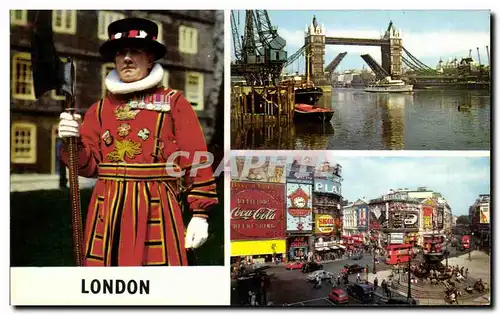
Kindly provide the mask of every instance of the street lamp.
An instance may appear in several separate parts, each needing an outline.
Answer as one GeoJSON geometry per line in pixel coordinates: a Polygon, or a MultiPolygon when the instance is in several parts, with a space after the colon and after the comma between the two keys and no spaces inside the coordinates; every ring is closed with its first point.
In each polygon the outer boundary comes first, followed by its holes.
{"type": "Polygon", "coordinates": [[[373,264],[372,273],[375,274],[376,274],[376,251],[374,247],[373,250],[373,264]]]}
{"type": "Polygon", "coordinates": [[[448,258],[449,254],[448,247],[448,239],[446,242],[446,250],[445,248],[446,252],[445,251],[446,258],[446,269],[448,269],[448,258]]]}
{"type": "Polygon", "coordinates": [[[408,302],[410,301],[411,297],[411,255],[409,255],[408,264],[408,289],[407,298],[408,302]]]}

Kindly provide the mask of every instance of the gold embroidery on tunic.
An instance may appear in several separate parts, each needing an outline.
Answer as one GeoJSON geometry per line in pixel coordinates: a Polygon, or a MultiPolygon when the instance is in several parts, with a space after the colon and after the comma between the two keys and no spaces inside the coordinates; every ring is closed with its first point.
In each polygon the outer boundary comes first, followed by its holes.
{"type": "Polygon", "coordinates": [[[136,115],[141,111],[139,110],[131,110],[129,104],[128,104],[123,107],[117,107],[115,110],[115,114],[118,120],[131,120],[135,119],[136,115]]]}
{"type": "Polygon", "coordinates": [[[112,162],[125,162],[124,158],[126,155],[129,159],[133,159],[137,155],[142,153],[141,147],[140,143],[129,140],[125,140],[121,141],[117,140],[115,143],[114,151],[107,154],[107,158],[112,162]]]}
{"type": "Polygon", "coordinates": [[[118,128],[118,134],[122,137],[126,137],[130,132],[131,127],[130,124],[126,123],[122,123],[118,128]]]}

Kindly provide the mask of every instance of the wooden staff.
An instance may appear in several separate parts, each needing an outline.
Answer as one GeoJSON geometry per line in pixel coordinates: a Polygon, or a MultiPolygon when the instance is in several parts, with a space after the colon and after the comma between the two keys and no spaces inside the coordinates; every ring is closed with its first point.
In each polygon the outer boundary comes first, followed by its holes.
{"type": "MultiPolygon", "coordinates": [[[[69,57],[65,64],[60,59],[54,45],[52,27],[52,11],[46,10],[36,11],[35,20],[31,37],[31,54],[33,74],[33,82],[35,95],[36,99],[40,99],[43,94],[54,89],[61,89],[65,95],[65,110],[72,115],[75,113],[74,86],[75,70],[73,62],[69,57]]],[[[79,166],[78,155],[78,137],[70,137],[65,142],[66,148],[69,155],[69,179],[73,235],[74,252],[77,266],[82,266],[83,260],[83,234],[78,177],[78,170],[79,166]]]]}
{"type": "MultiPolygon", "coordinates": [[[[68,158],[69,180],[69,187],[71,207],[73,242],[73,248],[76,264],[78,266],[83,266],[83,253],[84,249],[83,242],[83,230],[81,210],[80,194],[78,176],[79,165],[78,144],[78,137],[69,137],[66,143],[67,145],[68,158]]],[[[73,116],[76,112],[75,104],[73,95],[65,92],[65,103],[66,111],[73,116]]],[[[69,65],[73,70],[73,64],[71,60],[69,65]]]]}

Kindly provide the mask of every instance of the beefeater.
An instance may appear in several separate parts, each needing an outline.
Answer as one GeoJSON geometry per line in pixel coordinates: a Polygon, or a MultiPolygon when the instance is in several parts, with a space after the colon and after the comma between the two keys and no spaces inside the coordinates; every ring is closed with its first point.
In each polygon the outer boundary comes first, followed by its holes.
{"type": "MultiPolygon", "coordinates": [[[[218,203],[215,183],[211,167],[206,167],[206,155],[200,153],[201,159],[195,158],[195,152],[207,152],[207,147],[201,127],[192,106],[180,92],[162,86],[163,68],[157,61],[165,56],[166,47],[158,41],[158,28],[155,22],[138,18],[128,18],[112,22],[108,27],[108,39],[99,49],[103,61],[114,62],[115,68],[106,78],[107,96],[89,107],[82,124],[80,115],[65,113],[60,114],[59,135],[63,140],[73,136],[79,137],[78,151],[80,176],[97,178],[86,217],[84,240],[84,266],[187,266],[186,248],[199,248],[208,238],[208,216],[211,207],[218,203]],[[187,202],[193,217],[185,230],[179,198],[181,189],[187,190],[187,202]]],[[[63,145],[61,156],[64,163],[68,165],[68,154],[63,145]]]]}

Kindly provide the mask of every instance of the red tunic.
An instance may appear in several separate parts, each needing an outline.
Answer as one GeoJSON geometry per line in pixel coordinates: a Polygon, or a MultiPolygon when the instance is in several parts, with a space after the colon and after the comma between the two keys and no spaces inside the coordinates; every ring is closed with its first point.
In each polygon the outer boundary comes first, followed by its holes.
{"type": "MultiPolygon", "coordinates": [[[[84,266],[98,266],[187,265],[184,243],[185,233],[181,209],[178,200],[180,187],[188,187],[188,203],[194,216],[207,217],[209,208],[218,202],[215,189],[212,167],[197,168],[195,173],[189,171],[206,159],[194,160],[196,151],[206,152],[207,148],[198,119],[190,103],[176,90],[155,88],[133,96],[149,102],[162,99],[162,95],[170,96],[170,110],[166,112],[130,107],[130,95],[124,96],[108,94],[106,98],[94,104],[88,109],[80,129],[81,141],[79,147],[79,176],[98,178],[90,202],[86,220],[84,266]],[[185,151],[183,155],[179,156],[179,151],[185,151]],[[186,171],[184,176],[177,172],[186,171]]],[[[67,164],[68,154],[62,150],[62,161],[67,164]]]]}

